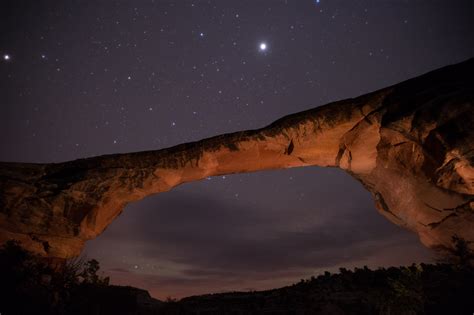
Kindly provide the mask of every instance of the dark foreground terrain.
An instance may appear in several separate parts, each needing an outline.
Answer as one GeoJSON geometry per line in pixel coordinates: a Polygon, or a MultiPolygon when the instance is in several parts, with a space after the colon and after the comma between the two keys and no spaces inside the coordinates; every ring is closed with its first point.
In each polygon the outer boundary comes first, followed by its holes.
{"type": "Polygon", "coordinates": [[[327,274],[283,288],[258,292],[217,294],[186,298],[176,303],[168,303],[163,306],[163,314],[471,314],[474,309],[474,274],[472,269],[459,269],[447,264],[431,265],[423,265],[415,266],[372,270],[364,268],[351,271],[343,269],[337,274],[327,274]]]}
{"type": "Polygon", "coordinates": [[[13,242],[7,243],[0,252],[0,284],[1,290],[0,309],[1,315],[20,314],[472,314],[474,310],[474,269],[471,263],[473,256],[463,239],[453,238],[456,246],[454,252],[442,263],[413,265],[406,267],[394,267],[371,270],[366,267],[353,270],[340,269],[339,273],[332,274],[328,272],[287,287],[265,291],[212,294],[185,298],[179,301],[171,300],[164,302],[151,298],[147,291],[135,288],[109,285],[109,279],[98,276],[99,264],[96,260],[84,261],[77,260],[60,263],[40,261],[13,242]]]}

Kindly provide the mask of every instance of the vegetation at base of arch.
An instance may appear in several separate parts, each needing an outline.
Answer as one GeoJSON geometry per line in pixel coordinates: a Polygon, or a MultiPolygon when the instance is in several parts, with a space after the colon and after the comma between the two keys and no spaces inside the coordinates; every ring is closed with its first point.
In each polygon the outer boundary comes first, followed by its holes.
{"type": "Polygon", "coordinates": [[[0,308],[1,314],[66,314],[73,310],[70,306],[78,307],[88,303],[88,298],[94,290],[109,286],[109,278],[100,276],[98,272],[100,268],[98,261],[94,259],[86,261],[82,259],[73,259],[60,263],[52,264],[23,250],[17,242],[8,240],[0,251],[0,285],[2,301],[0,308]]]}
{"type": "Polygon", "coordinates": [[[474,268],[472,264],[474,257],[466,241],[453,235],[453,249],[443,252],[437,264],[414,264],[406,266],[372,269],[366,267],[349,270],[341,267],[338,273],[325,272],[324,274],[301,281],[293,285],[272,290],[245,292],[233,292],[196,296],[166,303],[160,314],[277,314],[427,314],[471,314],[474,310],[474,302],[472,298],[474,290],[474,268]]]}
{"type": "Polygon", "coordinates": [[[410,266],[382,268],[372,270],[366,267],[349,270],[341,267],[338,273],[325,273],[286,287],[263,291],[219,293],[190,297],[178,301],[173,299],[163,302],[152,299],[146,291],[134,288],[109,285],[109,279],[99,276],[99,263],[95,260],[72,260],[60,265],[52,266],[26,252],[16,242],[7,242],[0,251],[0,262],[1,314],[186,314],[259,314],[263,313],[326,314],[471,314],[474,309],[474,300],[471,295],[474,290],[474,279],[473,254],[470,250],[466,241],[454,235],[453,240],[453,249],[436,264],[414,264],[410,266]]]}

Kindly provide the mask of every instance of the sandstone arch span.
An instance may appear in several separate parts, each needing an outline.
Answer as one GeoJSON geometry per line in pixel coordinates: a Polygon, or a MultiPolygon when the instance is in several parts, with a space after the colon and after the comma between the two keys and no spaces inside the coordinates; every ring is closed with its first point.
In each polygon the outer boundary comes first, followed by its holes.
{"type": "Polygon", "coordinates": [[[284,117],[264,128],[222,135],[161,150],[101,156],[54,164],[0,163],[0,243],[10,239],[19,240],[25,248],[46,257],[64,258],[79,255],[85,241],[95,238],[119,215],[126,204],[149,195],[167,191],[180,184],[216,175],[313,165],[342,168],[358,180],[371,192],[380,213],[393,222],[417,233],[424,244],[430,247],[449,247],[451,236],[455,233],[469,241],[474,241],[474,58],[462,63],[437,70],[424,75],[366,95],[333,103],[284,117]]]}

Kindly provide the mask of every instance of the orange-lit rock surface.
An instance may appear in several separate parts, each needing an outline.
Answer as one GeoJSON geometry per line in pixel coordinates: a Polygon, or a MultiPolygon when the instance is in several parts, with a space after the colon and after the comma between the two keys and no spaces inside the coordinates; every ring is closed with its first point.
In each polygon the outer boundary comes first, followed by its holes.
{"type": "Polygon", "coordinates": [[[85,242],[96,237],[121,213],[126,204],[152,194],[165,192],[182,183],[202,179],[208,176],[314,165],[341,168],[359,180],[372,194],[378,211],[392,222],[405,227],[418,234],[424,245],[431,247],[449,247],[454,233],[469,241],[474,242],[474,58],[366,95],[333,103],[284,117],[264,128],[222,135],[161,150],[101,156],[54,164],[0,163],[0,242],[16,238],[26,248],[44,256],[64,258],[79,255],[85,242]]]}

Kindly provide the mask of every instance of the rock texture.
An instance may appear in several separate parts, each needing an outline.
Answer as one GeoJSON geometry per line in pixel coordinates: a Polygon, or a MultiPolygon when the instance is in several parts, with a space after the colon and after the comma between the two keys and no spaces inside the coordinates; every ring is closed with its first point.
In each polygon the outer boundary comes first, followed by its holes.
{"type": "Polygon", "coordinates": [[[456,234],[470,242],[474,242],[474,58],[366,95],[333,103],[284,117],[264,128],[222,135],[161,150],[101,156],[54,164],[0,163],[0,243],[10,239],[19,240],[25,248],[46,257],[63,258],[79,255],[85,242],[96,237],[120,214],[127,203],[141,199],[148,195],[165,192],[180,184],[216,175],[315,165],[342,168],[357,179],[371,192],[380,213],[393,222],[417,233],[424,245],[431,247],[450,247],[452,234],[456,234]]]}

